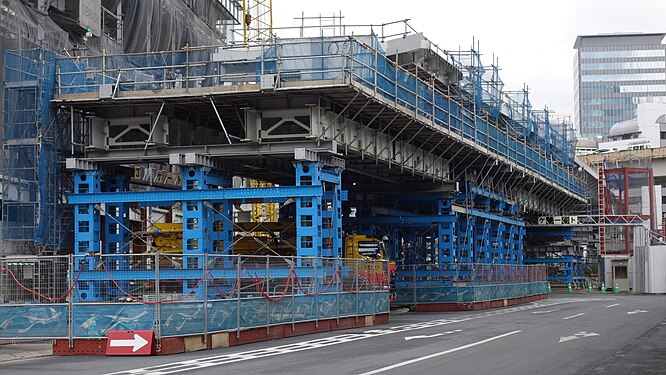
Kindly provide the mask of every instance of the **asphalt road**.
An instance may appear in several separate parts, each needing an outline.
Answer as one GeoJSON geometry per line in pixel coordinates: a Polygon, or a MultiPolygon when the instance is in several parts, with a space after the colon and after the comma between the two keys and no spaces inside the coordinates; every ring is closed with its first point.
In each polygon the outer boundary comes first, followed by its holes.
{"type": "Polygon", "coordinates": [[[534,303],[514,307],[477,312],[433,313],[409,313],[392,316],[390,324],[366,329],[353,329],[222,349],[160,357],[52,357],[4,363],[0,367],[0,372],[14,375],[44,373],[53,374],[167,374],[172,373],[195,374],[484,374],[666,374],[666,296],[634,295],[597,295],[562,295],[534,303]]]}

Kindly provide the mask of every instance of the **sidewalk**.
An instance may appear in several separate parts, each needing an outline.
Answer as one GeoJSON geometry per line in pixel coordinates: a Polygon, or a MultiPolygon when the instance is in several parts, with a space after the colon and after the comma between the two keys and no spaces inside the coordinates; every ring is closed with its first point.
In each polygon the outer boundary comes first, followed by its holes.
{"type": "Polygon", "coordinates": [[[0,340],[0,363],[3,362],[28,359],[52,355],[52,344],[50,340],[40,341],[18,340],[0,340]]]}

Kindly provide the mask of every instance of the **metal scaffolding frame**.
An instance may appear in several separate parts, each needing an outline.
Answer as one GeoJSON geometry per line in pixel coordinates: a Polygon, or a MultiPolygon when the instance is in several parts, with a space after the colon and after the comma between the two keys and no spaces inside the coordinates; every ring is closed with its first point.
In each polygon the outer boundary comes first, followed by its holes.
{"type": "Polygon", "coordinates": [[[54,53],[38,49],[15,52],[6,52],[5,57],[4,113],[3,176],[3,239],[11,241],[34,241],[35,247],[57,251],[62,247],[70,231],[71,218],[64,206],[64,195],[68,183],[62,172],[62,162],[69,148],[67,144],[70,140],[69,127],[62,126],[50,101],[54,94],[56,57],[54,53]]]}

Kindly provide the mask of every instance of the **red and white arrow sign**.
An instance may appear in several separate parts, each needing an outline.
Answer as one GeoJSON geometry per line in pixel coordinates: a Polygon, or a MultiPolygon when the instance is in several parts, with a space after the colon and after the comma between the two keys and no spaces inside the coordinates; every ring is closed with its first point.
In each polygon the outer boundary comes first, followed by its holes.
{"type": "Polygon", "coordinates": [[[134,338],[127,340],[110,340],[110,347],[132,347],[132,352],[136,352],[147,344],[149,342],[139,335],[134,333],[134,338]]]}
{"type": "Polygon", "coordinates": [[[153,332],[152,330],[138,330],[136,331],[110,331],[108,335],[106,354],[109,355],[150,355],[152,350],[153,332]]]}

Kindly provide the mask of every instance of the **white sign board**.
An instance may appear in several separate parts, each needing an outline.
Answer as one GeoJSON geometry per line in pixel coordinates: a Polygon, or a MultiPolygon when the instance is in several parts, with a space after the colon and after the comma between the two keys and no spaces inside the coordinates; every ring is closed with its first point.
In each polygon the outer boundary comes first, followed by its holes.
{"type": "Polygon", "coordinates": [[[83,28],[90,29],[91,33],[95,36],[101,36],[101,0],[79,0],[79,23],[83,28]]]}

